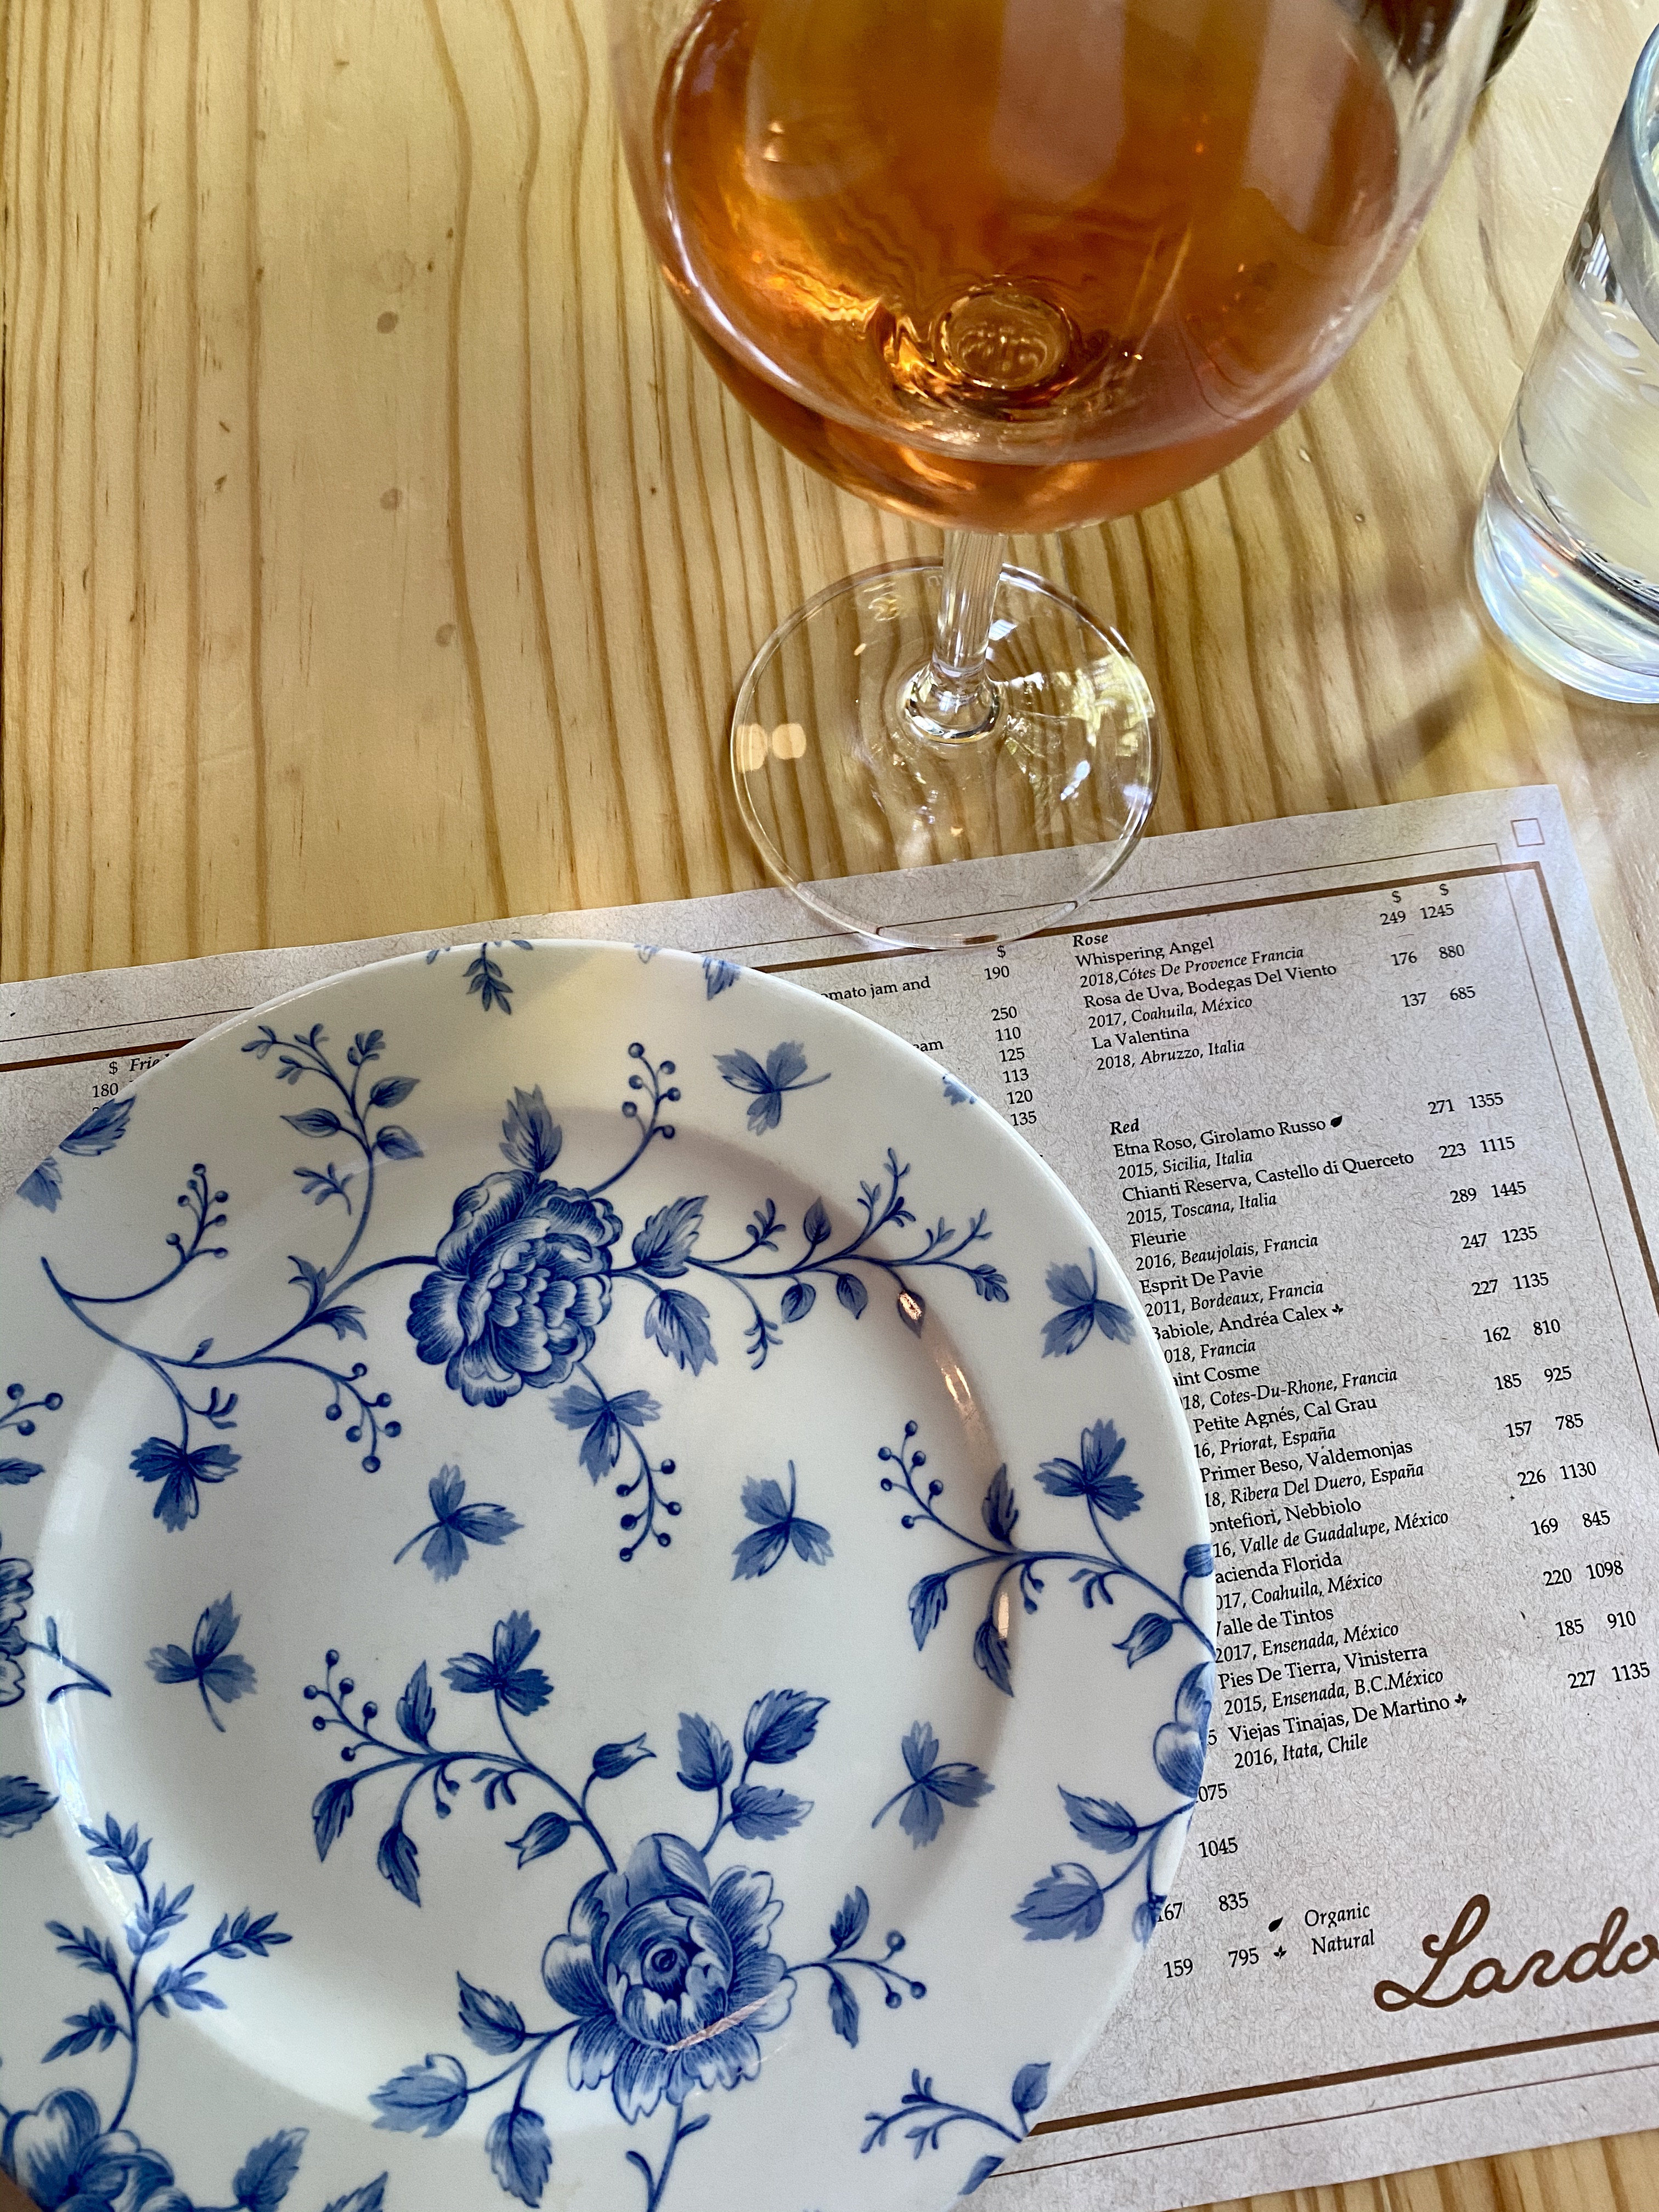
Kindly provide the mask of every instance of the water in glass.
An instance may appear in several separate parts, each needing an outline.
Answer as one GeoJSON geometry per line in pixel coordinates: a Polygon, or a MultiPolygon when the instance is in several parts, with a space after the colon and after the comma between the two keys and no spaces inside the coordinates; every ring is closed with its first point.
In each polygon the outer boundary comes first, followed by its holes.
{"type": "Polygon", "coordinates": [[[1638,68],[1629,105],[1578,229],[1493,470],[1476,529],[1475,563],[1482,594],[1498,624],[1543,667],[1574,687],[1615,699],[1659,702],[1659,33],[1638,68]]]}

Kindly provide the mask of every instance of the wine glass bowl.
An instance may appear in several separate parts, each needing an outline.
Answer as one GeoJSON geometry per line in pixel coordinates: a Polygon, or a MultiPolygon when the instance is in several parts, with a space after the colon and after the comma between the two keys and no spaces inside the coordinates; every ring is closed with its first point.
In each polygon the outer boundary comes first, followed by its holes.
{"type": "MultiPolygon", "coordinates": [[[[823,868],[906,870],[1011,853],[1041,854],[1044,915],[1087,895],[1133,843],[1156,785],[1152,698],[1111,633],[1062,598],[1039,624],[1040,585],[999,585],[1000,556],[963,534],[1048,531],[1130,514],[1213,474],[1281,422],[1351,344],[1406,254],[1480,89],[1503,0],[610,0],[615,79],[635,191],[659,263],[706,356],[750,414],[811,467],[866,499],[951,532],[942,578],[910,568],[837,612],[824,594],[763,647],[734,714],[733,765],[747,820],[775,873],[799,886],[823,868]],[[898,634],[870,610],[897,595],[904,633],[934,623],[936,641],[903,684],[868,680],[898,634]],[[1046,673],[1048,698],[1084,707],[1036,727],[1017,709],[1046,673]],[[958,757],[967,743],[1006,755],[997,771],[958,757]],[[779,727],[805,734],[798,753],[771,743],[779,727]],[[906,812],[905,783],[933,797],[906,812]]],[[[874,890],[851,913],[836,893],[816,902],[844,924],[895,935],[874,890]]]]}

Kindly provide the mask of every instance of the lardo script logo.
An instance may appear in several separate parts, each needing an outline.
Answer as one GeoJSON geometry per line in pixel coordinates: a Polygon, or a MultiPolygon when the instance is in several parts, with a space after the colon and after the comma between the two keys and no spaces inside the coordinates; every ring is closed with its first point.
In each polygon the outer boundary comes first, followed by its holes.
{"type": "Polygon", "coordinates": [[[1431,1933],[1423,1937],[1421,1948],[1432,1965],[1415,1988],[1387,1978],[1373,1988],[1374,2003],[1386,2012],[1403,2012],[1413,2007],[1443,2009],[1468,1999],[1516,1992],[1526,1985],[1549,1990],[1563,1981],[1576,1984],[1640,1973],[1659,1960],[1659,1938],[1650,1933],[1626,1941],[1631,1914],[1622,1905],[1608,1911],[1599,1936],[1580,1942],[1559,1961],[1553,1949],[1536,1948],[1511,1972],[1498,1956],[1485,1956],[1468,1966],[1454,1984],[1447,1970],[1475,1944],[1490,1918],[1491,1905],[1487,1896],[1477,1893],[1462,1907],[1444,1937],[1431,1933]]]}

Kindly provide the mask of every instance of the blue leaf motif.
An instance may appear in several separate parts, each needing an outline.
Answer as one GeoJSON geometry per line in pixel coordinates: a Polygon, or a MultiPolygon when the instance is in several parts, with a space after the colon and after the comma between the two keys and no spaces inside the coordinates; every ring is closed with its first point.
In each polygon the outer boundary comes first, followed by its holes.
{"type": "Polygon", "coordinates": [[[811,1803],[782,1790],[749,1784],[741,1786],[732,1793],[731,1822],[737,1833],[746,1839],[772,1841],[793,1830],[811,1809],[811,1803]]]}
{"type": "Polygon", "coordinates": [[[691,1293],[663,1288],[647,1308],[643,1322],[646,1334],[657,1343],[665,1357],[672,1358],[682,1370],[689,1367],[694,1375],[699,1374],[704,1365],[718,1364],[708,1325],[708,1308],[691,1293]]]}
{"type": "Polygon", "coordinates": [[[422,1562],[439,1582],[453,1578],[469,1559],[469,1540],[494,1547],[522,1528],[519,1518],[500,1504],[484,1503],[464,1504],[466,1485],[458,1467],[445,1465],[428,1484],[428,1501],[435,1519],[403,1546],[394,1558],[394,1565],[425,1537],[422,1562]]]}
{"type": "Polygon", "coordinates": [[[0,1838],[22,1834],[33,1827],[58,1800],[24,1775],[0,1775],[0,1838]]]}
{"type": "Polygon", "coordinates": [[[336,1114],[327,1109],[310,1109],[294,1114],[285,1114],[281,1118],[304,1137],[319,1139],[344,1133],[343,1126],[336,1114]]]}
{"type": "Polygon", "coordinates": [[[1127,1665],[1132,1668],[1139,1661],[1155,1654],[1169,1643],[1173,1633],[1174,1624],[1168,1616],[1149,1612],[1139,1616],[1127,1636],[1113,1647],[1125,1653],[1127,1665]]]}
{"type": "Polygon", "coordinates": [[[785,1322],[793,1322],[804,1318],[811,1310],[816,1299],[816,1288],[809,1282],[798,1279],[791,1283],[784,1293],[781,1304],[781,1316],[785,1322]]]}
{"type": "Polygon", "coordinates": [[[805,1563],[823,1565],[834,1555],[829,1531],[823,1525],[795,1513],[797,1484],[794,1462],[788,1462],[790,1488],[787,1498],[775,1479],[748,1479],[743,1486],[742,1501],[745,1516],[757,1525],[756,1533],[742,1540],[734,1548],[733,1579],[754,1579],[770,1572],[791,1547],[805,1563]]]}
{"type": "Polygon", "coordinates": [[[1012,1692],[1009,1645],[1006,1637],[1000,1631],[992,1614],[987,1613],[975,1633],[973,1649],[974,1662],[1000,1691],[1012,1697],[1012,1692]]]}
{"type": "Polygon", "coordinates": [[[1196,1579],[1206,1578],[1212,1575],[1214,1568],[1214,1550],[1208,1542],[1194,1544],[1188,1548],[1183,1558],[1183,1571],[1186,1576],[1196,1579]]]}
{"type": "Polygon", "coordinates": [[[914,1638],[919,1650],[924,1647],[928,1637],[948,1607],[949,1573],[936,1573],[921,1577],[909,1593],[908,1607],[914,1638]]]}
{"type": "Polygon", "coordinates": [[[849,1273],[842,1273],[836,1277],[836,1294],[839,1303],[857,1319],[862,1315],[868,1303],[868,1291],[861,1279],[849,1273]]]}
{"type": "Polygon", "coordinates": [[[511,2002],[474,1985],[458,1973],[460,2025],[477,2046],[492,2055],[507,2055],[519,2049],[526,2039],[526,2031],[521,2014],[511,2002]]]}
{"type": "Polygon", "coordinates": [[[538,1178],[554,1165],[562,1148],[562,1134],[548,1109],[540,1085],[527,1092],[516,1087],[501,1124],[502,1141],[499,1149],[510,1164],[538,1178]]]}
{"type": "Polygon", "coordinates": [[[611,1398],[582,1385],[573,1385],[551,1403],[556,1418],[566,1426],[586,1431],[580,1455],[582,1466],[596,1483],[618,1464],[626,1431],[636,1431],[658,1419],[661,1409],[657,1401],[643,1390],[632,1390],[611,1398]]]}
{"type": "Polygon", "coordinates": [[[856,1996],[844,1977],[830,1969],[829,1972],[829,1999],[833,2032],[853,2047],[857,2047],[860,2027],[860,2008],[856,1996]]]}
{"type": "Polygon", "coordinates": [[[1104,1909],[1104,1892],[1086,1867],[1073,1863],[1057,1864],[1031,1888],[1012,1918],[1026,1930],[1025,1941],[1056,1941],[1070,1936],[1080,1942],[1092,1936],[1100,1928],[1104,1909]]]}
{"type": "Polygon", "coordinates": [[[375,1084],[370,1091],[368,1103],[371,1109],[387,1110],[404,1102],[417,1085],[418,1079],[404,1076],[383,1079],[375,1084]]]}
{"type": "Polygon", "coordinates": [[[158,1683],[167,1686],[194,1681],[198,1686],[203,1705],[216,1729],[223,1734],[223,1725],[210,1700],[214,1697],[228,1705],[257,1688],[256,1670],[241,1656],[228,1650],[240,1626],[230,1593],[223,1598],[205,1607],[198,1620],[189,1652],[176,1644],[152,1647],[146,1662],[158,1683]]]}
{"type": "Polygon", "coordinates": [[[61,1142],[60,1150],[75,1157],[95,1157],[110,1151],[124,1134],[136,1100],[130,1097],[104,1101],[61,1142]]]}
{"type": "Polygon", "coordinates": [[[354,1810],[355,1778],[342,1778],[325,1785],[314,1798],[312,1809],[314,1838],[319,1860],[325,1860],[354,1810]]]}
{"type": "Polygon", "coordinates": [[[979,2158],[971,2170],[959,2194],[963,2197],[975,2193],[983,2184],[999,2171],[1003,2162],[999,2154],[986,2153],[979,2158]]]}
{"type": "Polygon", "coordinates": [[[398,1124],[383,1125],[376,1133],[374,1140],[374,1149],[384,1157],[395,1161],[423,1158],[422,1148],[410,1133],[398,1124]]]}
{"type": "Polygon", "coordinates": [[[1205,1744],[1202,1732],[1176,1723],[1166,1723],[1158,1729],[1153,1744],[1154,1763],[1165,1783],[1184,1798],[1195,1799],[1201,1783],[1205,1759],[1205,1744]]]}
{"type": "Polygon", "coordinates": [[[1073,1829],[1085,1842],[1109,1853],[1120,1853],[1133,1847],[1140,1837],[1139,1826],[1127,1810],[1116,1802],[1074,1795],[1062,1786],[1059,1790],[1073,1829]]]}
{"type": "Polygon", "coordinates": [[[684,1196],[648,1217],[642,1230],[633,1238],[632,1249],[635,1261],[645,1273],[659,1277],[675,1277],[687,1273],[689,1256],[701,1230],[702,1213],[707,1202],[706,1195],[684,1196]]]}
{"type": "Polygon", "coordinates": [[[325,2212],[384,2212],[384,2194],[386,2175],[383,2173],[359,2190],[333,2201],[325,2208],[325,2212]]]}
{"type": "Polygon", "coordinates": [[[416,1844],[399,1823],[396,1822],[381,1838],[377,1850],[377,1869],[393,1888],[417,1906],[420,1903],[418,1879],[418,1856],[416,1844]]]}
{"type": "Polygon", "coordinates": [[[689,1790],[702,1792],[716,1790],[730,1778],[733,1763],[732,1749],[718,1728],[701,1717],[681,1713],[678,1729],[679,1781],[689,1790]]]}
{"type": "Polygon", "coordinates": [[[732,986],[743,971],[739,964],[713,956],[704,956],[702,963],[705,981],[706,998],[710,1001],[732,986]]]}
{"type": "Polygon", "coordinates": [[[246,2212],[270,2212],[285,2197],[297,2172],[307,2132],[303,2128],[285,2130],[255,2146],[234,2176],[232,2185],[235,2202],[246,2212]]]}
{"type": "Polygon", "coordinates": [[[790,1762],[812,1743],[819,1717],[830,1700],[793,1690],[769,1691],[754,1703],[744,1723],[744,1747],[749,1759],[756,1764],[775,1765],[790,1762]]]}
{"type": "Polygon", "coordinates": [[[516,1863],[520,1869],[561,1848],[571,1834],[571,1824],[557,1813],[548,1811],[538,1816],[520,1837],[507,1839],[507,1845],[517,1853],[516,1863]]]}
{"type": "Polygon", "coordinates": [[[427,1662],[422,1660],[413,1672],[396,1707],[396,1717],[400,1729],[409,1741],[422,1747],[428,1744],[435,1717],[434,1702],[428,1684],[427,1662]]]}
{"type": "Polygon", "coordinates": [[[1164,1897],[1154,1893],[1138,1905],[1133,1918],[1132,1926],[1135,1939],[1143,1945],[1149,1942],[1156,1929],[1164,1902],[1164,1897]]]}
{"type": "Polygon", "coordinates": [[[947,1101],[954,1105],[971,1104],[976,1103],[975,1094],[951,1074],[945,1073],[943,1078],[944,1094],[947,1101]]]}
{"type": "Polygon", "coordinates": [[[769,1053],[764,1066],[747,1051],[737,1050],[716,1056],[716,1065],[724,1080],[731,1086],[752,1095],[747,1112],[747,1126],[752,1133],[762,1134],[779,1126],[784,1097],[790,1092],[816,1086],[830,1079],[827,1074],[805,1080],[807,1063],[804,1048],[798,1042],[781,1042],[769,1053]]]}
{"type": "Polygon", "coordinates": [[[459,2061],[448,2054],[429,2054],[421,2065],[408,2067],[370,2094],[369,2101],[380,2112],[374,2126],[403,2132],[422,2131],[433,2139],[451,2129],[465,2112],[469,2090],[465,2071],[459,2061]]]}
{"type": "Polygon", "coordinates": [[[988,1490],[981,1509],[981,1516],[986,1528],[998,1543],[1010,1542],[1019,1516],[1005,1463],[998,1468],[988,1490]]]}
{"type": "Polygon", "coordinates": [[[938,1737],[927,1723],[916,1722],[902,1741],[901,1749],[911,1785],[888,1801],[872,1820],[872,1827],[877,1827],[895,1803],[900,1804],[900,1825],[917,1849],[933,1841],[941,1829],[946,1804],[970,1809],[992,1790],[993,1784],[979,1767],[969,1762],[939,1762],[938,1737]]]}
{"type": "Polygon", "coordinates": [[[1212,1662],[1205,1660],[1189,1670],[1178,1687],[1175,1708],[1176,1718],[1182,1725],[1194,1728],[1202,1732],[1207,1726],[1214,1698],[1215,1673],[1212,1662]]]}
{"type": "Polygon", "coordinates": [[[43,1464],[16,1458],[0,1458],[0,1486],[21,1486],[33,1480],[45,1471],[43,1464]]]}
{"type": "Polygon", "coordinates": [[[1079,1460],[1057,1457],[1044,1463],[1037,1471],[1038,1484],[1051,1495],[1060,1498],[1083,1497],[1113,1520],[1123,1520],[1139,1510],[1144,1495],[1133,1479],[1113,1472],[1126,1449],[1126,1440],[1118,1434],[1114,1421],[1097,1421],[1081,1432],[1079,1460]]]}
{"type": "Polygon", "coordinates": [[[633,1766],[656,1755],[645,1747],[645,1738],[642,1733],[629,1740],[601,1745],[595,1752],[591,1763],[593,1774],[601,1780],[614,1780],[630,1771],[633,1766]]]}
{"type": "Polygon", "coordinates": [[[18,1187],[18,1194],[32,1206],[54,1212],[63,1191],[61,1176],[53,1160],[49,1158],[39,1164],[18,1187]]]}
{"type": "Polygon", "coordinates": [[[860,1886],[847,1896],[830,1923],[830,1937],[832,1950],[838,1953],[852,1948],[862,1936],[869,1921],[869,1902],[866,1892],[860,1886]]]}
{"type": "Polygon", "coordinates": [[[539,2204],[551,2166],[551,2148],[542,2116],[530,2107],[515,2105],[493,2120],[486,2136],[486,2148],[494,2175],[502,2190],[532,2207],[539,2204]]]}
{"type": "Polygon", "coordinates": [[[161,1485],[152,1515],[172,1531],[182,1531],[199,1512],[199,1486],[222,1483],[240,1466],[240,1455],[225,1445],[211,1444],[190,1452],[164,1438],[149,1437],[132,1451],[131,1470],[143,1481],[161,1485]]]}
{"type": "Polygon", "coordinates": [[[1023,2066],[1016,2077],[1011,2093],[1011,2102],[1023,2120],[1042,2106],[1047,2098],[1050,2068],[1046,2062],[1023,2066]]]}
{"type": "Polygon", "coordinates": [[[1043,1356],[1067,1356],[1077,1352],[1096,1328],[1109,1340],[1129,1342],[1135,1334],[1133,1320],[1126,1308],[1099,1296],[1098,1261],[1091,1252],[1088,1275],[1071,1264],[1051,1266],[1046,1278],[1048,1291],[1060,1310],[1042,1327],[1043,1356]]]}
{"type": "Polygon", "coordinates": [[[541,1709],[550,1697],[553,1686],[543,1670],[522,1663],[540,1641],[540,1632],[532,1626],[527,1613],[517,1610],[495,1626],[491,1656],[468,1651],[448,1662],[444,1670],[447,1682],[463,1695],[494,1695],[512,1710],[526,1717],[541,1709]]]}

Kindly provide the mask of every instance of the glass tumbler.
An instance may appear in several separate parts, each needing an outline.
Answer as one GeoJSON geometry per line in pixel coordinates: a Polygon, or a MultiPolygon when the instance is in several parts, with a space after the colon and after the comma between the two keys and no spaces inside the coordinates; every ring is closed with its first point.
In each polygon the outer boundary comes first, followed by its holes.
{"type": "Polygon", "coordinates": [[[1629,95],[1577,233],[1490,477],[1474,532],[1475,577],[1487,608],[1500,629],[1536,663],[1571,687],[1613,700],[1659,703],[1659,31],[1638,61],[1629,95]]]}

